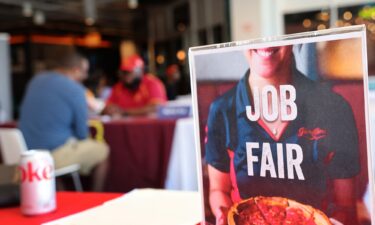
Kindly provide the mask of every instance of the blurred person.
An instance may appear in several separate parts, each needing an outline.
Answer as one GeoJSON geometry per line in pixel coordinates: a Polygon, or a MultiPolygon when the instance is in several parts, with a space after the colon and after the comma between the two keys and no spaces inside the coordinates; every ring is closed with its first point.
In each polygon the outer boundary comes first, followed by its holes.
{"type": "Polygon", "coordinates": [[[86,90],[85,95],[90,115],[97,115],[101,113],[105,106],[105,102],[98,98],[97,99],[95,95],[90,89],[86,88],[86,90]]]}
{"type": "Polygon", "coordinates": [[[87,102],[85,98],[85,90],[80,82],[87,77],[88,61],[74,50],[69,48],[56,50],[55,57],[50,59],[48,63],[49,70],[36,75],[29,83],[23,100],[21,105],[20,114],[19,127],[23,134],[27,143],[28,149],[46,149],[51,151],[57,169],[72,164],[81,164],[80,173],[87,176],[95,166],[96,167],[94,175],[94,190],[101,190],[107,169],[107,163],[108,149],[107,145],[88,138],[88,113],[87,102]]]}
{"type": "Polygon", "coordinates": [[[168,66],[166,70],[166,76],[165,85],[168,99],[171,100],[177,99],[176,98],[178,94],[178,84],[180,80],[181,74],[180,75],[180,70],[177,64],[172,64],[168,66]]]}
{"type": "Polygon", "coordinates": [[[105,75],[103,75],[99,77],[98,85],[96,89],[97,95],[100,100],[105,101],[109,98],[110,94],[111,94],[112,88],[109,84],[108,79],[105,75]]]}
{"type": "Polygon", "coordinates": [[[95,69],[90,77],[83,82],[84,86],[88,88],[90,90],[91,94],[95,96],[98,99],[105,102],[108,98],[110,94],[112,88],[111,87],[110,81],[107,76],[103,71],[102,69],[95,69]]]}
{"type": "MultiPolygon", "coordinates": [[[[95,114],[93,115],[100,114],[104,108],[105,104],[104,102],[99,99],[97,99],[94,93],[88,88],[84,86],[83,86],[85,90],[85,96],[90,115],[95,114]]],[[[88,59],[84,57],[82,57],[81,62],[81,69],[82,73],[81,74],[74,77],[73,76],[73,80],[77,82],[83,84],[85,80],[86,81],[88,77],[89,63],[88,59]]]]}
{"type": "Polygon", "coordinates": [[[277,196],[289,198],[311,205],[325,212],[334,224],[357,225],[356,200],[354,178],[360,171],[357,130],[351,108],[343,98],[326,87],[305,77],[295,67],[291,45],[270,48],[245,50],[244,55],[250,68],[236,86],[215,100],[211,105],[207,125],[207,136],[205,146],[205,158],[208,164],[209,186],[209,202],[216,219],[216,225],[227,224],[227,211],[233,204],[249,197],[262,196],[277,196]],[[284,100],[270,101],[271,96],[261,91],[272,89],[279,97],[283,93],[295,102],[282,110],[281,104],[285,104],[284,100]],[[293,160],[287,160],[288,156],[301,161],[294,167],[290,167],[293,160]],[[278,117],[265,117],[270,110],[278,117]],[[292,157],[288,145],[296,148],[292,157]],[[283,92],[281,88],[288,88],[289,92],[283,92]]]}
{"type": "Polygon", "coordinates": [[[119,82],[113,86],[112,91],[106,103],[106,107],[103,111],[104,114],[108,114],[114,116],[126,116],[147,115],[156,111],[156,106],[163,103],[167,100],[165,89],[161,81],[153,75],[148,74],[144,74],[144,61],[137,55],[132,55],[122,61],[119,74],[119,82]]]}

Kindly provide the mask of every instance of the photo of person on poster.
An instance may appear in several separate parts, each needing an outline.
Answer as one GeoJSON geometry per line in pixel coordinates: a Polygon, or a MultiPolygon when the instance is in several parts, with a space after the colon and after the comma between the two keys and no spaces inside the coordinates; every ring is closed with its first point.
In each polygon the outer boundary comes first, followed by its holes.
{"type": "Polygon", "coordinates": [[[343,97],[333,92],[330,88],[308,78],[297,70],[292,50],[293,45],[281,46],[245,50],[243,53],[250,68],[236,85],[217,99],[211,104],[208,116],[205,146],[205,159],[208,165],[209,187],[209,203],[218,225],[227,225],[227,210],[235,203],[248,198],[258,196],[278,196],[292,199],[312,206],[324,212],[334,224],[358,225],[357,216],[354,178],[361,170],[359,158],[358,136],[352,109],[343,97]]]}

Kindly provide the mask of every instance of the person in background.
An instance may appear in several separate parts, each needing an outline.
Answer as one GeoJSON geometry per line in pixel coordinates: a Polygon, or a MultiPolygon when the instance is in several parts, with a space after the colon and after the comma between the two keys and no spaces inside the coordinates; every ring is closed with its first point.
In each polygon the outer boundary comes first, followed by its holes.
{"type": "Polygon", "coordinates": [[[178,89],[178,83],[179,81],[181,76],[179,67],[175,64],[172,64],[168,66],[166,70],[166,78],[165,83],[167,94],[169,100],[173,100],[177,98],[178,92],[177,87],[178,89]]]}
{"type": "Polygon", "coordinates": [[[98,191],[102,189],[107,168],[108,147],[103,143],[98,142],[88,138],[88,109],[85,94],[85,90],[80,82],[87,77],[88,61],[73,49],[69,48],[56,49],[56,55],[47,62],[49,70],[36,75],[29,83],[20,109],[19,127],[25,138],[28,149],[45,149],[50,150],[55,162],[55,168],[59,168],[78,163],[81,167],[79,172],[83,175],[88,175],[95,166],[96,168],[94,175],[94,190],[98,191]]]}
{"type": "Polygon", "coordinates": [[[105,105],[104,101],[100,100],[98,97],[97,99],[95,95],[90,89],[86,88],[86,92],[85,92],[87,104],[88,106],[90,116],[91,115],[97,115],[101,113],[105,106],[105,105]]]}
{"type": "Polygon", "coordinates": [[[105,101],[108,99],[111,93],[112,88],[109,84],[108,78],[104,75],[103,75],[99,77],[99,79],[98,84],[96,90],[97,96],[100,100],[105,101]]]}
{"type": "Polygon", "coordinates": [[[154,76],[148,74],[144,74],[144,63],[140,56],[134,54],[134,55],[128,57],[123,60],[120,67],[119,78],[119,82],[113,86],[112,91],[106,103],[106,107],[103,111],[104,114],[108,114],[114,116],[127,116],[146,115],[156,111],[156,106],[163,103],[167,100],[165,89],[161,81],[154,76]]]}
{"type": "Polygon", "coordinates": [[[293,199],[320,209],[328,215],[333,225],[358,225],[355,193],[355,182],[354,178],[360,171],[357,128],[351,107],[343,98],[328,88],[307,78],[296,69],[291,45],[257,49],[250,49],[243,52],[250,68],[236,86],[215,100],[211,105],[207,125],[207,133],[205,147],[205,158],[208,165],[208,172],[210,188],[209,193],[209,200],[212,211],[216,218],[216,225],[227,225],[227,211],[233,204],[254,196],[279,196],[293,199]],[[272,98],[268,93],[260,100],[261,92],[268,88],[273,89],[275,94],[282,93],[282,88],[291,88],[290,92],[284,95],[294,96],[295,102],[295,108],[290,107],[283,112],[281,108],[282,100],[275,102],[269,102],[272,98]],[[288,154],[283,145],[294,144],[299,147],[301,160],[298,169],[297,176],[285,175],[291,162],[287,160],[284,154],[288,154]],[[264,162],[269,163],[267,156],[271,157],[280,170],[274,174],[266,172],[264,162]],[[273,112],[277,112],[277,116],[271,119],[266,117],[267,107],[273,112]],[[295,114],[293,119],[284,119],[283,116],[295,114]],[[260,101],[264,101],[260,107],[260,101]]]}
{"type": "MultiPolygon", "coordinates": [[[[89,111],[89,115],[93,115],[100,114],[104,107],[104,102],[99,99],[96,98],[94,93],[88,88],[84,86],[85,90],[85,96],[87,104],[87,105],[89,111]]],[[[83,57],[81,62],[82,68],[84,72],[81,75],[74,78],[75,81],[82,84],[87,80],[88,76],[89,65],[89,61],[85,58],[83,57]]]]}
{"type": "Polygon", "coordinates": [[[89,116],[95,116],[101,114],[102,110],[104,109],[105,105],[106,98],[108,98],[110,91],[111,88],[107,86],[106,78],[102,71],[98,68],[92,75],[81,81],[82,83],[86,88],[86,98],[89,110],[89,116]]]}

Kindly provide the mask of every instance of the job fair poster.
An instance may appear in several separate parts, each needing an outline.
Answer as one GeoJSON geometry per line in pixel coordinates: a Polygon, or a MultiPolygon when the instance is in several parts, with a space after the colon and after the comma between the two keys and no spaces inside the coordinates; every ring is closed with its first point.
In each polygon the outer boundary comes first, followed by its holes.
{"type": "Polygon", "coordinates": [[[195,123],[200,179],[200,190],[202,194],[204,215],[202,221],[206,224],[240,225],[279,224],[346,224],[375,224],[370,212],[373,201],[373,176],[370,163],[370,140],[368,106],[368,83],[365,27],[361,26],[350,27],[244,41],[210,45],[191,48],[189,52],[190,68],[192,76],[193,107],[195,123]],[[369,199],[372,204],[365,204],[369,199]]]}

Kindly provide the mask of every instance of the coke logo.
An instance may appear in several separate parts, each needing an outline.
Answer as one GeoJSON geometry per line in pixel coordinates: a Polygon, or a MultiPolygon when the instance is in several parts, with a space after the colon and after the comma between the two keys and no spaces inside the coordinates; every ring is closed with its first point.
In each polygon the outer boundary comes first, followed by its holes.
{"type": "Polygon", "coordinates": [[[19,168],[21,172],[21,182],[26,182],[24,181],[32,182],[36,182],[44,180],[48,180],[52,179],[53,171],[53,166],[51,165],[46,165],[42,167],[35,166],[35,165],[30,162],[27,162],[25,166],[20,166],[19,168]]]}

